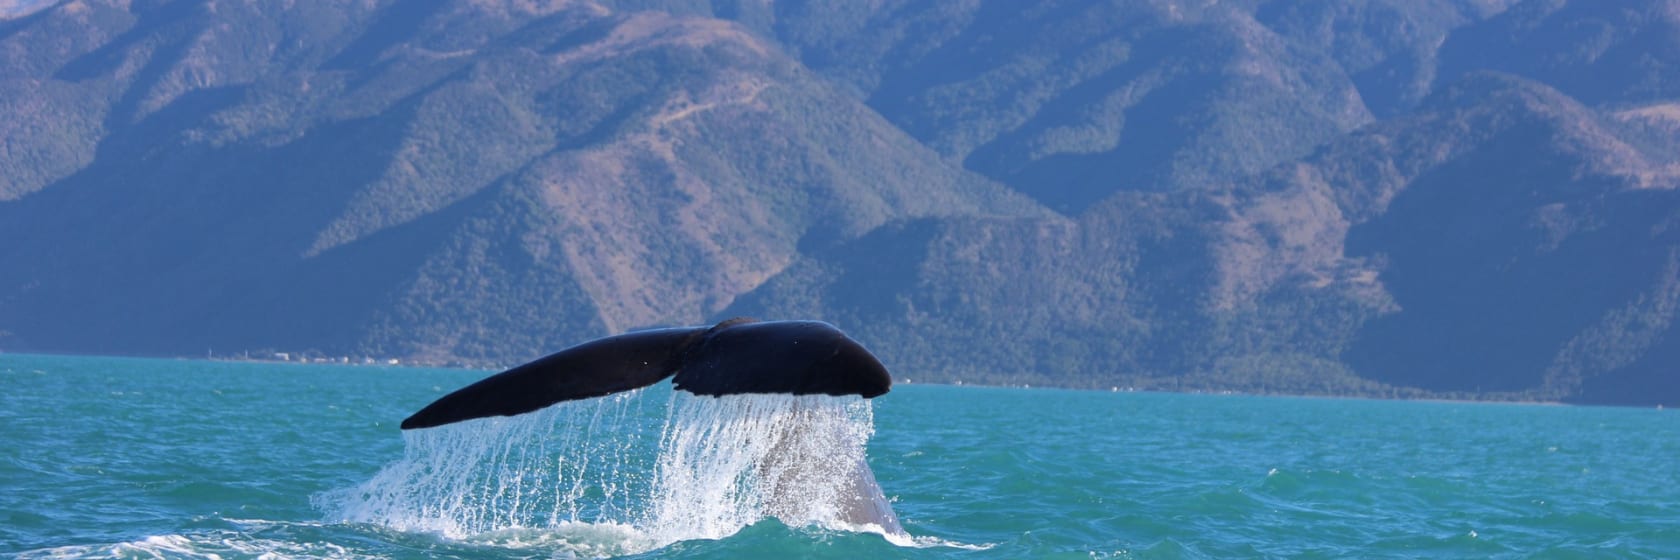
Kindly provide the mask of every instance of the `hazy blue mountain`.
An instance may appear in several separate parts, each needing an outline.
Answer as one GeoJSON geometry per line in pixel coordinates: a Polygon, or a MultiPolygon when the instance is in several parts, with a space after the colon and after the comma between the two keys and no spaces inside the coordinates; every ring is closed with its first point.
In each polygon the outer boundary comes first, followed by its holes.
{"type": "Polygon", "coordinates": [[[584,339],[646,326],[707,323],[736,314],[829,319],[869,344],[903,377],[942,381],[1294,393],[1554,399],[1638,404],[1680,401],[1680,340],[1671,329],[1680,292],[1680,199],[1680,48],[1675,3],[1530,0],[1329,1],[775,2],[659,0],[608,3],[73,1],[46,7],[0,3],[0,350],[182,355],[280,351],[478,364],[519,361],[584,339]]]}
{"type": "Polygon", "coordinates": [[[1680,143],[1642,146],[1643,136],[1621,116],[1596,113],[1542,84],[1488,73],[1468,78],[1428,99],[1417,112],[1334,141],[1314,155],[1220,190],[1118,195],[1079,219],[925,219],[887,227],[827,253],[814,254],[741,301],[735,312],[774,315],[814,314],[872,326],[865,341],[934,380],[1013,379],[994,364],[1033,363],[1037,382],[1086,386],[1223,387],[1244,390],[1379,394],[1411,387],[1442,394],[1508,393],[1555,398],[1672,402],[1674,373],[1654,357],[1671,351],[1680,245],[1669,225],[1680,219],[1680,143]],[[1589,390],[1613,379],[1648,387],[1638,398],[1589,390]],[[975,335],[992,343],[964,344],[975,335]]]}
{"type": "Polygon", "coordinates": [[[1680,3],[1672,0],[1608,0],[1589,2],[1554,0],[1530,0],[1454,34],[1441,48],[1440,78],[1449,82],[1462,74],[1482,70],[1498,70],[1541,81],[1589,105],[1637,103],[1672,99],[1680,95],[1680,83],[1673,79],[1680,70],[1680,3]]]}
{"type": "Polygon", "coordinates": [[[1678,396],[1672,368],[1640,360],[1680,342],[1671,338],[1680,238],[1670,227],[1680,215],[1680,141],[1647,146],[1615,115],[1600,115],[1547,87],[1508,78],[1480,75],[1465,79],[1437,95],[1418,118],[1420,126],[1453,134],[1462,153],[1419,175],[1387,201],[1383,214],[1349,231],[1347,254],[1381,258],[1387,265],[1379,277],[1402,310],[1366,325],[1347,359],[1356,369],[1374,377],[1437,389],[1471,391],[1543,389],[1558,396],[1575,394],[1598,376],[1640,378],[1651,384],[1641,399],[1659,403],[1678,396]]]}
{"type": "Polygon", "coordinates": [[[585,6],[548,13],[503,13],[472,3],[423,8],[401,3],[360,14],[328,10],[343,26],[320,25],[315,4],[271,15],[176,2],[97,28],[80,4],[64,5],[25,23],[9,39],[28,42],[40,26],[85,25],[118,38],[14,80],[90,91],[89,163],[48,184],[14,187],[15,200],[0,208],[0,259],[17,264],[0,273],[6,329],[27,347],[54,350],[197,353],[206,349],[293,348],[403,355],[439,360],[503,358],[609,331],[656,324],[700,322],[794,258],[800,244],[856,236],[891,218],[954,213],[1040,213],[1025,198],[948,165],[851,98],[839,94],[754,37],[724,22],[651,13],[613,14],[585,6]]]}
{"type": "Polygon", "coordinates": [[[979,3],[884,2],[871,4],[791,2],[753,8],[731,5],[720,11],[779,39],[810,68],[848,86],[884,116],[943,155],[1072,216],[1116,191],[1159,191],[1199,187],[1249,174],[1310,151],[1312,147],[1371,120],[1352,82],[1329,55],[1279,35],[1255,19],[1252,5],[1190,2],[1059,2],[979,3]]]}
{"type": "Polygon", "coordinates": [[[1301,44],[1309,50],[1325,53],[1336,61],[1359,90],[1360,98],[1371,112],[1380,117],[1388,117],[1410,110],[1427,95],[1436,79],[1439,45],[1459,27],[1479,22],[1508,8],[1516,0],[1389,0],[1350,2],[1331,0],[1278,0],[1263,3],[1256,11],[1256,19],[1278,34],[1301,44]]]}

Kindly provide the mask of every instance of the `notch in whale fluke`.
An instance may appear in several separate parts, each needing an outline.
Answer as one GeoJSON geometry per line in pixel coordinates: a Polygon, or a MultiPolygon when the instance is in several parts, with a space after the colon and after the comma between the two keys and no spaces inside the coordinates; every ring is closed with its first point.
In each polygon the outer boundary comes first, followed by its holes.
{"type": "Polygon", "coordinates": [[[674,387],[694,394],[713,396],[754,393],[857,395],[870,399],[889,391],[892,380],[885,367],[860,344],[828,323],[813,321],[756,321],[749,319],[732,319],[710,327],[686,327],[639,331],[590,341],[497,374],[442,397],[403,421],[401,429],[427,428],[487,416],[509,416],[534,411],[558,402],[601,396],[647,386],[674,375],[674,387]]]}

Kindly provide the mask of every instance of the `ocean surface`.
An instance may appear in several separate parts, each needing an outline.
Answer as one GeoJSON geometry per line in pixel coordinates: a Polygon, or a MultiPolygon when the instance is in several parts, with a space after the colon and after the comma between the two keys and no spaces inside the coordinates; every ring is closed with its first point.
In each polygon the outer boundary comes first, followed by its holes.
{"type": "Polygon", "coordinates": [[[1680,558],[1680,411],[1670,410],[1127,393],[905,385],[874,401],[838,399],[785,403],[772,396],[717,405],[659,386],[619,397],[565,404],[518,418],[481,420],[404,434],[397,422],[436,397],[487,375],[476,371],[0,354],[0,556],[30,558],[253,558],[257,557],[546,558],[619,556],[641,558],[1680,558]],[[734,448],[758,437],[768,410],[810,410],[843,436],[822,444],[837,456],[862,452],[909,536],[892,536],[826,519],[816,497],[804,513],[768,516],[754,455],[734,448]]]}

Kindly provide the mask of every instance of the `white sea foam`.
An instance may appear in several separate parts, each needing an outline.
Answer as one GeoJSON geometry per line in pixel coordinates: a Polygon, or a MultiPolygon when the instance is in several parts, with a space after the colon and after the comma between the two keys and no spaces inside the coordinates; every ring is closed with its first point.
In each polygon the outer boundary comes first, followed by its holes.
{"type": "Polygon", "coordinates": [[[156,535],[112,545],[85,545],[58,547],[24,552],[18,555],[19,560],[56,560],[110,558],[188,558],[219,559],[229,557],[274,558],[305,558],[342,559],[375,558],[380,555],[352,551],[340,545],[324,542],[301,542],[253,537],[247,534],[230,531],[214,531],[206,533],[188,535],[178,534],[156,535]]]}
{"type": "Polygon", "coordinates": [[[920,548],[951,548],[974,551],[988,550],[994,547],[996,543],[971,544],[952,541],[933,536],[921,536],[889,535],[888,540],[897,546],[920,548]]]}
{"type": "Polygon", "coordinates": [[[879,508],[891,515],[865,463],[865,448],[874,428],[870,401],[855,397],[768,395],[736,395],[714,398],[674,392],[662,408],[639,391],[599,399],[563,403],[529,415],[478,420],[406,433],[406,453],[363,484],[316,497],[333,521],[374,524],[403,531],[436,533],[452,539],[511,547],[563,545],[570,553],[591,556],[631,554],[683,540],[723,538],[772,515],[789,525],[880,533],[905,546],[924,546],[893,528],[861,524],[879,508]]]}

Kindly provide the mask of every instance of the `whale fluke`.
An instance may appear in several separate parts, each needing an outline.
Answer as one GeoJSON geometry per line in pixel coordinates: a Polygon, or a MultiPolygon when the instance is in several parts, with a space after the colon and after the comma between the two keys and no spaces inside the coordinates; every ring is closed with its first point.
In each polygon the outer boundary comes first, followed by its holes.
{"type": "Polygon", "coordinates": [[[403,430],[432,427],[487,416],[510,416],[534,411],[562,401],[596,397],[646,386],[667,378],[680,363],[681,351],[707,330],[703,327],[662,329],[634,332],[587,342],[491,376],[446,395],[404,420],[401,425],[403,430]]]}
{"type": "Polygon", "coordinates": [[[888,392],[892,381],[884,366],[860,344],[829,324],[815,321],[731,322],[725,321],[697,342],[673,380],[674,387],[694,394],[712,396],[749,393],[765,393],[851,395],[873,398],[888,392]]]}
{"type": "Polygon", "coordinates": [[[860,344],[828,323],[813,321],[756,321],[749,319],[732,319],[710,327],[684,327],[641,331],[592,340],[494,375],[438,399],[400,423],[403,430],[438,426],[481,417],[518,415],[564,401],[596,397],[647,386],[674,375],[674,387],[698,395],[714,396],[756,393],[855,395],[871,398],[887,393],[892,382],[886,368],[860,344]]]}

